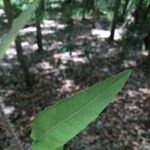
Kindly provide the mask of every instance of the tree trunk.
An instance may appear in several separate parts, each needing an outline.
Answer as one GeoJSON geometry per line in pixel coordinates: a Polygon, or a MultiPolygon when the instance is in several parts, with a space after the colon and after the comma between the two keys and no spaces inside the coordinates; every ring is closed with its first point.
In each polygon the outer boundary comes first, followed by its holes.
{"type": "Polygon", "coordinates": [[[145,10],[143,17],[143,20],[147,21],[148,17],[150,14],[150,3],[145,10]]]}
{"type": "MultiPolygon", "coordinates": [[[[30,77],[30,75],[28,67],[24,56],[23,55],[23,49],[21,45],[21,41],[19,36],[18,36],[15,41],[17,54],[18,60],[20,63],[21,67],[23,71],[26,84],[29,88],[31,87],[33,83],[30,77]]],[[[12,6],[10,0],[3,0],[4,3],[4,7],[6,15],[8,19],[8,23],[11,28],[11,26],[14,18],[13,15],[13,11],[12,6]]]]}
{"type": "Polygon", "coordinates": [[[127,10],[130,0],[125,0],[125,3],[123,8],[122,17],[124,19],[127,13],[127,10]]]}
{"type": "Polygon", "coordinates": [[[116,29],[116,25],[118,18],[119,9],[121,2],[121,0],[116,0],[115,5],[114,15],[111,29],[111,34],[109,38],[110,41],[113,41],[114,37],[115,29],[116,29]]]}
{"type": "Polygon", "coordinates": [[[41,25],[41,21],[43,17],[44,7],[44,0],[40,0],[42,1],[39,3],[39,6],[37,10],[36,11],[36,25],[37,31],[36,40],[37,38],[38,51],[41,52],[43,51],[42,38],[42,32],[41,25]]]}
{"type": "Polygon", "coordinates": [[[139,2],[133,15],[134,17],[134,22],[136,23],[140,23],[140,22],[142,18],[142,14],[143,12],[142,11],[144,3],[144,0],[139,0],[139,2]]]}
{"type": "Polygon", "coordinates": [[[5,132],[6,136],[7,136],[12,139],[12,142],[10,143],[12,147],[12,149],[17,150],[23,150],[23,146],[20,140],[19,140],[17,135],[14,129],[12,124],[11,124],[9,120],[5,114],[0,104],[0,119],[1,125],[3,129],[5,132]]]}
{"type": "Polygon", "coordinates": [[[97,17],[97,0],[93,0],[93,26],[95,29],[97,17]]]}
{"type": "Polygon", "coordinates": [[[43,51],[42,40],[41,26],[41,21],[39,17],[37,17],[36,20],[36,27],[37,31],[36,40],[37,38],[38,51],[41,52],[43,51]]]}
{"type": "Polygon", "coordinates": [[[33,84],[33,82],[30,75],[29,70],[29,69],[26,62],[25,57],[23,54],[23,49],[21,45],[21,40],[19,36],[18,35],[15,41],[16,48],[18,60],[20,63],[23,73],[26,84],[30,89],[33,84]]]}
{"type": "Polygon", "coordinates": [[[147,49],[150,53],[150,30],[144,40],[146,51],[147,49]]]}
{"type": "Polygon", "coordinates": [[[11,27],[11,25],[13,21],[13,13],[10,0],[3,0],[4,4],[4,8],[6,16],[7,17],[9,26],[11,27]]]}
{"type": "Polygon", "coordinates": [[[85,21],[85,17],[86,9],[86,0],[83,0],[82,3],[83,12],[82,15],[82,21],[85,21]]]}
{"type": "Polygon", "coordinates": [[[66,5],[68,3],[70,3],[74,1],[72,0],[65,0],[66,5]]]}

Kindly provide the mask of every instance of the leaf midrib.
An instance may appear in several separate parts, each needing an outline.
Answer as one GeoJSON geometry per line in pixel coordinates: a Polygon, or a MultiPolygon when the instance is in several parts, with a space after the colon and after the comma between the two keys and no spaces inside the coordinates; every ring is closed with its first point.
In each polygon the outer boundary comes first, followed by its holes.
{"type": "Polygon", "coordinates": [[[46,132],[44,133],[46,134],[44,134],[35,141],[41,142],[39,141],[41,141],[41,137],[42,138],[48,134],[58,126],[60,125],[71,118],[79,112],[81,111],[86,107],[91,104],[94,100],[100,96],[102,96],[106,91],[107,90],[111,88],[118,83],[121,79],[118,80],[118,81],[114,83],[110,86],[103,92],[99,95],[94,98],[94,99],[90,101],[86,104],[84,105],[86,106],[84,106],[76,111],[77,112],[72,113],[70,116],[65,119],[61,121],[51,128],[46,132]]]}

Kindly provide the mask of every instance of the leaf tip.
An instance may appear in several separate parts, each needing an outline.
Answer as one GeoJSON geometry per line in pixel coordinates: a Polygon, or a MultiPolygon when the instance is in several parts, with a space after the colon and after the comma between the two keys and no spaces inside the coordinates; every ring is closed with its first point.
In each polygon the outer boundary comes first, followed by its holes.
{"type": "Polygon", "coordinates": [[[128,77],[131,75],[132,71],[132,69],[126,69],[125,71],[128,77]]]}

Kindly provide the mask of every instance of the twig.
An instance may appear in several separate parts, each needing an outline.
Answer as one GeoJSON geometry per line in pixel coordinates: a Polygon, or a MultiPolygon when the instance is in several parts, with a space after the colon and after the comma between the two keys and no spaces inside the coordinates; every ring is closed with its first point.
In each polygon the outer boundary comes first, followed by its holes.
{"type": "Polygon", "coordinates": [[[23,146],[18,138],[17,134],[15,132],[14,128],[7,117],[2,108],[0,104],[0,121],[2,122],[4,131],[5,131],[6,135],[8,134],[8,136],[12,139],[13,149],[16,150],[24,150],[23,147],[23,146]]]}

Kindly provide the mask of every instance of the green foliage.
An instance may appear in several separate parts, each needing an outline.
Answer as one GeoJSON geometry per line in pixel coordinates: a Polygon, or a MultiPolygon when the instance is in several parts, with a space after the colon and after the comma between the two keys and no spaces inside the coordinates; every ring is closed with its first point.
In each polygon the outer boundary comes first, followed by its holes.
{"type": "Polygon", "coordinates": [[[81,16],[82,12],[82,10],[81,3],[77,2],[70,2],[68,3],[64,2],[62,6],[64,16],[66,19],[71,18],[77,16],[81,16]]]}
{"type": "Polygon", "coordinates": [[[112,11],[114,6],[114,2],[113,2],[109,0],[104,0],[106,1],[102,0],[99,0],[98,2],[98,6],[101,10],[102,11],[112,11]]]}
{"type": "Polygon", "coordinates": [[[14,18],[18,17],[22,11],[25,11],[23,10],[27,9],[28,5],[30,1],[28,0],[12,0],[11,2],[13,7],[14,13],[14,18]]]}
{"type": "Polygon", "coordinates": [[[24,12],[23,10],[22,14],[16,19],[15,19],[12,25],[12,29],[6,34],[2,37],[0,45],[0,59],[2,59],[3,55],[4,55],[6,50],[10,47],[11,43],[14,41],[18,34],[20,29],[22,29],[31,18],[33,13],[34,13],[38,5],[39,1],[40,0],[36,0],[31,4],[30,5],[24,12]]]}
{"type": "Polygon", "coordinates": [[[63,146],[56,149],[57,150],[63,150],[63,146]]]}
{"type": "Polygon", "coordinates": [[[0,7],[4,6],[3,5],[3,1],[1,0],[0,1],[0,7]]]}
{"type": "Polygon", "coordinates": [[[109,20],[107,21],[112,21],[113,17],[114,5],[115,1],[105,0],[106,1],[102,0],[98,0],[100,1],[97,1],[97,10],[98,10],[104,14],[105,14],[105,17],[109,20]]]}
{"type": "Polygon", "coordinates": [[[67,98],[60,102],[54,105],[49,107],[37,115],[34,120],[33,125],[31,136],[32,140],[33,140],[32,145],[32,149],[35,150],[54,150],[65,144],[67,142],[87,126],[87,125],[98,117],[99,113],[101,113],[107,105],[108,106],[112,101],[112,100],[120,90],[123,86],[127,80],[131,72],[130,70],[126,70],[108,79],[98,83],[92,86],[88,89],[77,93],[71,97],[67,98]]]}

